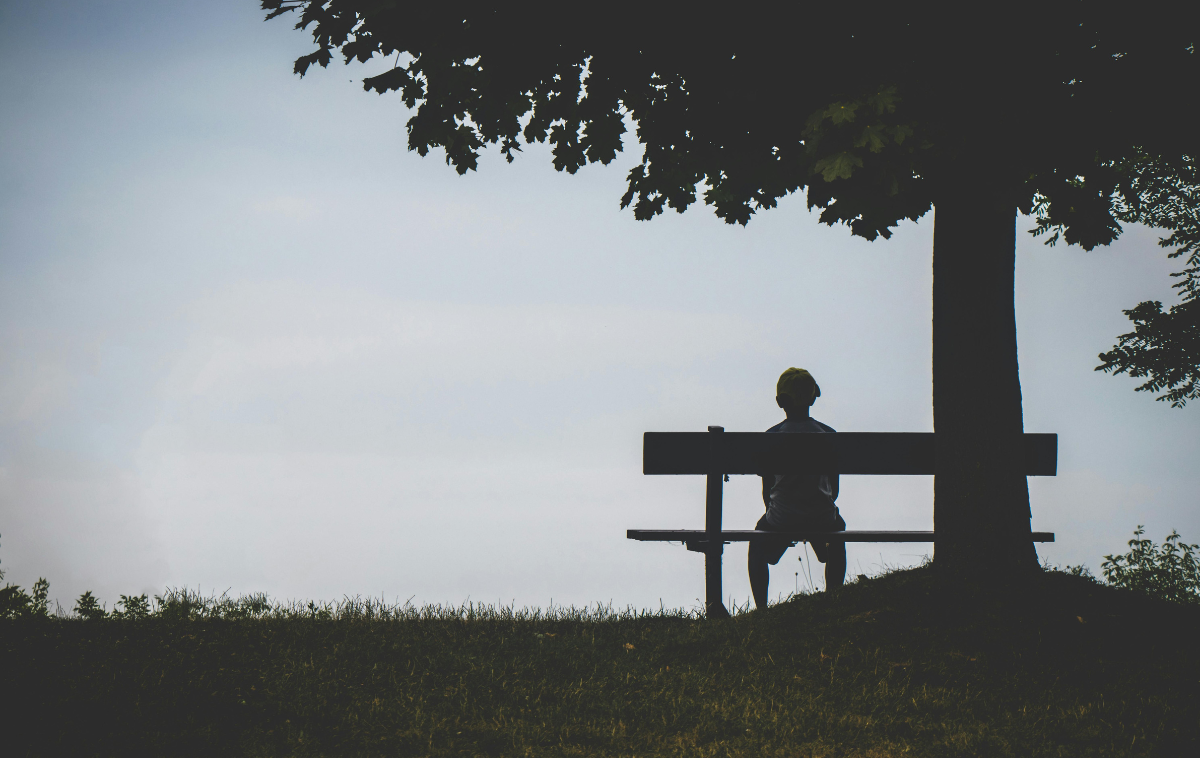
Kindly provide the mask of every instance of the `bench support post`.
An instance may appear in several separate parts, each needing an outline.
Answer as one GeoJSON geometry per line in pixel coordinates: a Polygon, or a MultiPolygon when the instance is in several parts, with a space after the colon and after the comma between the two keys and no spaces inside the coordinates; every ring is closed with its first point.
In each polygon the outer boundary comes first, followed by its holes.
{"type": "Polygon", "coordinates": [[[709,469],[707,475],[705,525],[706,536],[705,557],[705,600],[706,616],[711,619],[716,618],[730,618],[729,614],[723,603],[722,574],[722,562],[723,544],[722,533],[723,485],[723,472],[719,471],[717,446],[719,442],[717,435],[724,432],[724,428],[720,426],[709,426],[709,469]]]}

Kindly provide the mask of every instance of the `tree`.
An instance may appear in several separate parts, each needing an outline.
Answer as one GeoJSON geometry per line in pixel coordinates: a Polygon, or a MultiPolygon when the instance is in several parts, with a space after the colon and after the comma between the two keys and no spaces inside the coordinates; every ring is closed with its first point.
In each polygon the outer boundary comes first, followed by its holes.
{"type": "Polygon", "coordinates": [[[1036,567],[1029,508],[1019,437],[1023,427],[1014,312],[1015,221],[1018,211],[1037,213],[1041,231],[1088,248],[1113,241],[1125,220],[1177,226],[1164,197],[1194,213],[1196,132],[1179,114],[1198,74],[1194,44],[1200,13],[1197,6],[1129,9],[1064,0],[1047,0],[1027,17],[999,5],[967,17],[961,6],[942,3],[767,3],[740,7],[659,2],[592,6],[409,3],[402,0],[262,0],[269,18],[298,10],[298,29],[311,29],[318,50],[295,61],[296,74],[330,62],[336,49],[349,61],[394,56],[394,67],[363,82],[369,92],[397,91],[414,114],[407,124],[409,146],[423,156],[439,146],[459,174],[475,168],[479,150],[492,143],[511,162],[523,142],[550,142],[555,168],[573,173],[587,163],[613,161],[629,122],[644,150],[620,202],[642,220],[702,200],[728,223],[746,224],[754,213],[803,188],[824,224],[845,223],[856,236],[888,238],[896,224],[936,208],[933,263],[933,404],[939,454],[935,482],[936,566],[995,573],[1036,567]]]}
{"type": "MultiPolygon", "coordinates": [[[[1173,172],[1142,155],[1135,158],[1126,171],[1135,177],[1139,191],[1114,203],[1115,215],[1122,220],[1142,221],[1172,230],[1172,235],[1159,240],[1162,247],[1176,247],[1170,257],[1187,256],[1185,269],[1172,275],[1180,280],[1174,286],[1182,291],[1182,301],[1164,312],[1160,301],[1148,301],[1124,312],[1135,324],[1134,332],[1122,335],[1114,349],[1098,356],[1103,362],[1095,370],[1148,378],[1137,391],[1165,392],[1155,399],[1170,402],[1173,407],[1183,407],[1187,400],[1200,397],[1200,191],[1200,180],[1194,163],[1173,172]]],[[[1047,227],[1044,222],[1036,232],[1047,227]]]]}

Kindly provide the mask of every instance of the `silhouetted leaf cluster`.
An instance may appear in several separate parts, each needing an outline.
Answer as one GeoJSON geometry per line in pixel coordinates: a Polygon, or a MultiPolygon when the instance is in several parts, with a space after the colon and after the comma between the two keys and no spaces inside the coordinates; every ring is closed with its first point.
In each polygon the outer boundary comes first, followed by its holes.
{"type": "Polygon", "coordinates": [[[1130,552],[1119,555],[1106,555],[1102,567],[1103,576],[1110,585],[1136,591],[1167,601],[1200,605],[1200,545],[1181,542],[1181,536],[1174,530],[1165,539],[1161,546],[1155,544],[1153,540],[1142,537],[1144,529],[1140,524],[1128,544],[1130,552]]]}
{"type": "Polygon", "coordinates": [[[1160,239],[1160,246],[1176,248],[1168,255],[1173,258],[1186,256],[1184,269],[1172,275],[1181,280],[1173,286],[1181,291],[1182,300],[1165,311],[1160,301],[1146,301],[1124,312],[1135,325],[1134,331],[1120,336],[1115,348],[1099,356],[1103,363],[1095,370],[1148,378],[1137,390],[1163,393],[1155,399],[1170,402],[1173,407],[1183,407],[1189,399],[1200,397],[1200,188],[1200,177],[1194,162],[1189,161],[1173,167],[1144,154],[1136,155],[1121,167],[1125,185],[1114,204],[1117,217],[1126,222],[1138,222],[1171,230],[1171,235],[1160,239]]]}
{"type": "Polygon", "coordinates": [[[623,199],[642,218],[693,204],[699,184],[720,218],[745,224],[751,214],[804,187],[826,222],[845,221],[862,237],[887,236],[899,219],[920,217],[946,183],[973,174],[973,183],[1006,184],[1015,206],[1040,209],[1049,224],[1085,246],[1108,243],[1119,231],[1112,198],[1130,190],[1120,167],[1133,155],[1151,155],[1168,171],[1190,164],[1197,138],[1185,120],[1136,108],[1119,95],[1126,93],[1142,102],[1170,102],[1196,79],[1195,39],[1200,12],[1177,8],[1169,25],[1148,11],[1132,15],[1060,0],[1040,4],[1036,21],[1001,11],[951,19],[941,3],[766,3],[738,12],[667,2],[606,6],[605,11],[534,3],[511,7],[475,1],[445,4],[343,0],[263,0],[269,18],[298,10],[298,28],[311,29],[318,50],[296,61],[297,74],[329,63],[336,49],[347,61],[396,56],[396,67],[363,83],[368,91],[398,91],[414,113],[408,124],[409,146],[423,155],[439,146],[459,173],[475,168],[480,148],[495,143],[510,160],[523,142],[550,141],[557,169],[573,172],[590,162],[609,163],[621,148],[627,118],[645,151],[623,199]]]}
{"type": "MultiPolygon", "coordinates": [[[[329,64],[336,50],[347,60],[394,59],[392,69],[363,81],[369,92],[397,91],[414,114],[407,123],[409,147],[423,156],[440,147],[459,174],[476,168],[480,149],[494,143],[510,162],[526,143],[549,142],[556,169],[573,173],[588,163],[611,163],[631,125],[643,150],[620,203],[645,220],[672,208],[681,212],[701,198],[728,223],[746,224],[754,213],[803,188],[825,224],[843,223],[864,239],[887,238],[900,220],[921,218],[941,194],[997,193],[1039,220],[1034,232],[1091,248],[1116,239],[1123,223],[1143,222],[1172,231],[1162,243],[1190,256],[1186,281],[1195,282],[1198,134],[1183,107],[1200,76],[1195,44],[1200,32],[1200,5],[1155,2],[1131,12],[1120,5],[1048,0],[1032,16],[999,6],[953,6],[930,2],[767,2],[744,8],[664,2],[587,5],[384,2],[380,0],[261,0],[269,18],[298,11],[297,29],[310,29],[318,49],[295,62],[297,74],[329,64]]],[[[1163,398],[1178,406],[1195,394],[1200,365],[1193,343],[1196,313],[1188,307],[1152,319],[1145,303],[1128,312],[1137,325],[1104,360],[1100,369],[1151,377],[1140,389],[1171,390],[1163,398]]]]}

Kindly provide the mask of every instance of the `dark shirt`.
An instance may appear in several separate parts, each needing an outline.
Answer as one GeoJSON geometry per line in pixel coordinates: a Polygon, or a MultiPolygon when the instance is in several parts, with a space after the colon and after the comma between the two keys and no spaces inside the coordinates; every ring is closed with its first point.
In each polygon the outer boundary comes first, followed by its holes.
{"type": "MultiPolygon", "coordinates": [[[[779,529],[800,529],[822,526],[838,517],[839,513],[835,501],[838,495],[839,479],[838,474],[789,474],[774,476],[774,482],[765,496],[767,508],[765,519],[773,527],[779,529]]],[[[768,429],[767,433],[835,433],[834,429],[811,418],[799,420],[787,420],[768,429]]]]}

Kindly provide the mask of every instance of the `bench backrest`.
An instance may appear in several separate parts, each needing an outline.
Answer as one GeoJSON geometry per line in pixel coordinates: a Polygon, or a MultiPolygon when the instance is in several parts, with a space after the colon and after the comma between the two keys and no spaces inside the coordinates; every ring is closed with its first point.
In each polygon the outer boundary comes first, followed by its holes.
{"type": "MultiPolygon", "coordinates": [[[[767,474],[830,473],[872,475],[934,475],[936,461],[934,433],[870,433],[848,432],[827,434],[809,433],[721,432],[646,432],[644,436],[643,473],[648,475],[767,474]]],[[[1057,434],[1024,434],[1025,474],[1031,476],[1055,476],[1057,467],[1057,434]]]]}

